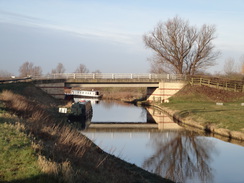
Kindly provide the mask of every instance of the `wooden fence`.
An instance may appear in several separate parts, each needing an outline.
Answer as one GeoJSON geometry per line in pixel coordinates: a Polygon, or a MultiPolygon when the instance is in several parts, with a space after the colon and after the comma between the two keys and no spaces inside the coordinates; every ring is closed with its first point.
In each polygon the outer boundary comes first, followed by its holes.
{"type": "Polygon", "coordinates": [[[210,77],[202,77],[194,76],[189,79],[190,84],[193,85],[203,85],[220,89],[231,91],[240,92],[244,92],[244,81],[239,80],[231,80],[218,78],[210,77]]]}

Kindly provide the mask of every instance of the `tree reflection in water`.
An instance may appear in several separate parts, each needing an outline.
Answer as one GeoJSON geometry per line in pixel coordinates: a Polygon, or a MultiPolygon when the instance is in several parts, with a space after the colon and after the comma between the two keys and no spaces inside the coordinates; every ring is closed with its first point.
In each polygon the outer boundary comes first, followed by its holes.
{"type": "Polygon", "coordinates": [[[143,168],[167,178],[177,182],[186,182],[190,180],[194,180],[198,182],[213,182],[213,172],[210,166],[211,157],[212,153],[217,152],[214,144],[211,140],[204,138],[199,137],[195,134],[185,131],[179,131],[178,133],[174,132],[160,133],[156,133],[151,136],[150,144],[148,145],[152,146],[155,151],[154,155],[144,161],[143,168]]]}

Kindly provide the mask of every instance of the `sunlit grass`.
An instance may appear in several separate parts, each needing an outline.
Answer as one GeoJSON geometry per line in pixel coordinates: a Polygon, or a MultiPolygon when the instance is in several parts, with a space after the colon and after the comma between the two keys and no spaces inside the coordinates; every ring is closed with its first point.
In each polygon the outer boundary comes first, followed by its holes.
{"type": "Polygon", "coordinates": [[[27,138],[25,134],[16,130],[12,125],[5,123],[3,123],[3,119],[1,119],[0,124],[0,180],[3,181],[7,181],[22,180],[32,178],[38,176],[41,172],[38,166],[37,161],[37,157],[35,153],[31,147],[31,141],[27,138]]]}
{"type": "Polygon", "coordinates": [[[185,110],[189,112],[189,116],[194,120],[203,124],[209,123],[213,123],[219,127],[220,128],[225,128],[231,130],[240,131],[244,132],[244,107],[240,104],[243,103],[243,97],[238,100],[233,102],[223,102],[223,105],[216,105],[216,103],[205,96],[198,94],[188,94],[190,95],[178,96],[172,97],[169,104],[162,104],[165,106],[169,107],[169,108],[181,111],[185,110]]]}

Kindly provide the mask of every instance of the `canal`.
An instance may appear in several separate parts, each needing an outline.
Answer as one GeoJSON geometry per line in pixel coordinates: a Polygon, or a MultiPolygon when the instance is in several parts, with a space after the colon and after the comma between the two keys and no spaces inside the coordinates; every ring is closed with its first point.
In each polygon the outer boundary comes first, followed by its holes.
{"type": "Polygon", "coordinates": [[[112,101],[100,101],[97,103],[93,103],[93,116],[90,125],[81,132],[85,135],[101,148],[105,151],[118,157],[126,161],[136,165],[150,172],[155,173],[176,182],[189,183],[244,183],[244,147],[242,146],[223,141],[216,138],[205,136],[198,133],[187,130],[173,122],[171,118],[164,113],[156,109],[139,107],[130,104],[120,103],[112,101]]]}

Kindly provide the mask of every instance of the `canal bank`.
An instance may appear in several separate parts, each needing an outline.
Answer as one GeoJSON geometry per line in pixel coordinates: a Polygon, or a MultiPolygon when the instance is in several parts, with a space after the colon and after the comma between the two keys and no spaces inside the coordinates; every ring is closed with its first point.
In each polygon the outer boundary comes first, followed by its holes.
{"type": "Polygon", "coordinates": [[[169,103],[154,103],[148,104],[154,106],[166,112],[171,116],[172,116],[177,123],[200,130],[204,132],[211,133],[214,135],[219,135],[226,138],[233,139],[244,142],[244,119],[243,114],[244,110],[244,106],[240,105],[244,102],[244,93],[232,92],[227,91],[219,90],[213,88],[198,86],[190,86],[188,85],[179,92],[176,95],[169,99],[169,103]]]}
{"type": "MultiPolygon", "coordinates": [[[[58,103],[63,106],[65,104],[54,99],[28,83],[17,84],[1,85],[0,91],[1,93],[1,102],[0,100],[2,114],[0,122],[4,123],[9,121],[7,113],[12,117],[15,116],[13,123],[18,122],[17,124],[23,125],[22,131],[26,133],[33,140],[32,145],[35,149],[36,152],[34,161],[38,161],[41,171],[36,177],[38,182],[53,182],[49,177],[50,174],[59,182],[86,182],[93,183],[100,182],[115,183],[126,182],[130,183],[141,182],[152,182],[159,183],[163,182],[168,183],[173,182],[157,175],[144,170],[130,163],[128,163],[116,157],[105,152],[100,148],[89,140],[76,129],[67,124],[62,122],[61,118],[57,116],[58,103]]],[[[15,173],[22,166],[18,164],[11,164],[11,170],[14,175],[7,180],[5,178],[4,172],[0,172],[0,181],[21,181],[24,182],[30,180],[35,177],[26,177],[23,173],[21,180],[15,177],[15,173]]],[[[12,153],[16,157],[18,153],[15,149],[12,153]]],[[[17,149],[24,148],[17,144],[16,144],[17,149]]],[[[9,139],[3,139],[8,143],[9,139]]],[[[2,163],[5,159],[0,159],[2,163]]]]}
{"type": "MultiPolygon", "coordinates": [[[[175,122],[176,122],[187,127],[191,127],[192,130],[194,130],[194,128],[199,131],[200,130],[203,132],[212,133],[213,135],[217,135],[231,139],[235,140],[244,141],[244,133],[236,131],[232,131],[228,129],[220,128],[213,124],[208,124],[202,125],[204,124],[199,123],[187,115],[189,115],[189,111],[186,110],[184,111],[173,110],[167,107],[162,106],[155,104],[150,104],[153,106],[165,112],[173,118],[175,122]]],[[[240,144],[243,144],[244,146],[244,142],[240,144]]]]}

